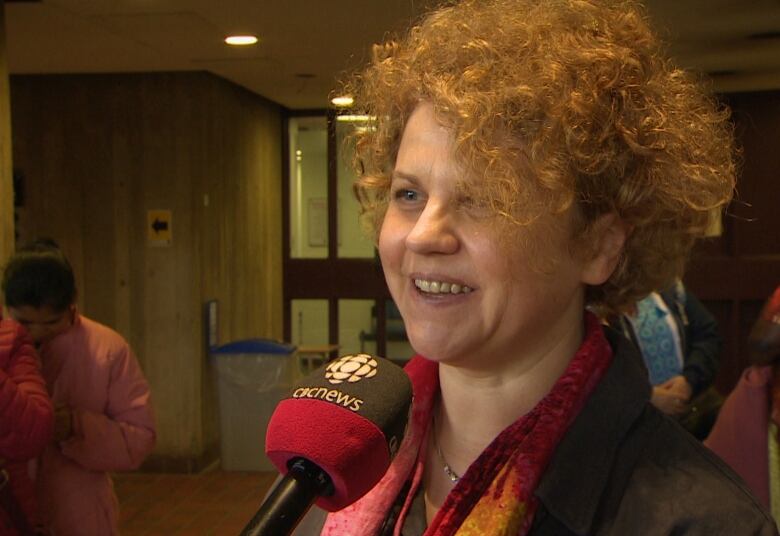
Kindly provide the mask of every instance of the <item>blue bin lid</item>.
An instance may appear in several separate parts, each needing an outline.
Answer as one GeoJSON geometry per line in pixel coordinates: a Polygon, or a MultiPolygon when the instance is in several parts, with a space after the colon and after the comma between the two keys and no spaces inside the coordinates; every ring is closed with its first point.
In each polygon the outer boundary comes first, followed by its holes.
{"type": "Polygon", "coordinates": [[[218,346],[211,349],[209,353],[216,354],[291,354],[296,350],[296,346],[279,342],[274,340],[268,339],[254,338],[256,339],[250,339],[235,341],[218,346]]]}

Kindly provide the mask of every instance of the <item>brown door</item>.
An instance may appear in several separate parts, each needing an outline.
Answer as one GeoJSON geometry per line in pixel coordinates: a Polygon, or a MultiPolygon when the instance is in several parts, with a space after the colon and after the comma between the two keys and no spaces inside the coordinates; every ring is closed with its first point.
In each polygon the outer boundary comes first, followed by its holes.
{"type": "Polygon", "coordinates": [[[686,273],[686,284],[718,318],[724,345],[716,385],[723,394],[732,389],[747,363],[745,348],[747,335],[764,302],[780,281],[780,90],[728,95],[724,100],[731,106],[737,140],[741,149],[737,196],[723,219],[723,235],[699,246],[686,273]]]}

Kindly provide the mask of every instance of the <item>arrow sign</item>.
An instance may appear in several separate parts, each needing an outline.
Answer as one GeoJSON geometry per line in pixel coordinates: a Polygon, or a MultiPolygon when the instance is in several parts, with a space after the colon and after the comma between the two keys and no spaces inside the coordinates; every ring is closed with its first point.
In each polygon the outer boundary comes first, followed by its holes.
{"type": "Polygon", "coordinates": [[[157,235],[161,231],[168,230],[169,226],[168,222],[166,221],[162,221],[156,218],[155,219],[152,225],[152,228],[157,235]]]}
{"type": "Polygon", "coordinates": [[[172,210],[147,210],[147,241],[148,245],[156,247],[166,247],[172,244],[172,210]]]}

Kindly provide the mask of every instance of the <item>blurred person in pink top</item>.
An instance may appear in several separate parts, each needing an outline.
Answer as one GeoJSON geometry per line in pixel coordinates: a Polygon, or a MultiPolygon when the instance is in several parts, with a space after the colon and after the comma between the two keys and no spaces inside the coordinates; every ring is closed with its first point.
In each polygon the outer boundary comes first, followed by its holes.
{"type": "Polygon", "coordinates": [[[53,536],[98,536],[118,534],[118,505],[109,472],[136,470],[154,447],[156,434],[148,384],[128,343],[113,330],[81,315],[77,312],[75,279],[69,262],[53,241],[41,240],[21,250],[12,257],[4,270],[2,288],[9,314],[29,331],[40,353],[44,378],[55,406],[55,428],[53,442],[48,445],[39,459],[36,492],[40,513],[46,527],[53,536]]]}
{"type": "Polygon", "coordinates": [[[780,520],[780,460],[771,453],[780,453],[780,340],[780,285],[778,285],[763,307],[749,334],[747,342],[747,354],[750,364],[743,372],[738,383],[726,399],[710,434],[704,443],[725,461],[744,479],[755,495],[769,509],[776,520],[780,520]]]}

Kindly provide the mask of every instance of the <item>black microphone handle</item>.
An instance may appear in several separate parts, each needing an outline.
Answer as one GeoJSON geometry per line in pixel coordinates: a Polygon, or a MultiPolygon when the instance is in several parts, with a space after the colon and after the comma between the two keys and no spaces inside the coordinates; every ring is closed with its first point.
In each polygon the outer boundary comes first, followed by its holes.
{"type": "Polygon", "coordinates": [[[285,536],[291,534],[300,521],[318,497],[332,494],[334,490],[331,480],[327,473],[314,463],[304,458],[296,458],[290,461],[288,472],[265,500],[258,511],[242,531],[240,536],[285,536]]]}

